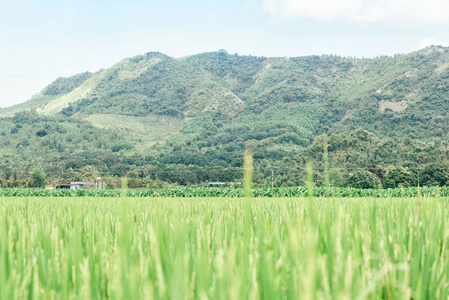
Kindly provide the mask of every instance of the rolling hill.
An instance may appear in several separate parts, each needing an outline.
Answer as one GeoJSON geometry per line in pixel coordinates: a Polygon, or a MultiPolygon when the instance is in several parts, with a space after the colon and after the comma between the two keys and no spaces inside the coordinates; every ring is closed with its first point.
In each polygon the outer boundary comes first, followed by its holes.
{"type": "MultiPolygon", "coordinates": [[[[425,142],[448,138],[449,86],[449,48],[434,46],[405,55],[367,59],[344,58],[335,56],[282,57],[274,58],[232,55],[223,50],[176,59],[155,51],[123,60],[111,67],[94,73],[88,72],[56,80],[29,101],[0,111],[0,128],[2,139],[9,142],[0,147],[0,155],[9,157],[17,167],[26,168],[39,161],[54,161],[66,170],[78,151],[73,145],[73,136],[80,135],[77,144],[84,140],[86,150],[98,151],[99,158],[107,154],[117,157],[145,157],[144,161],[168,165],[237,167],[241,165],[241,154],[247,143],[251,143],[255,149],[256,159],[280,161],[285,157],[293,157],[310,147],[317,135],[347,134],[362,129],[373,133],[378,140],[392,138],[420,140],[425,142]],[[13,129],[17,123],[17,113],[29,111],[28,116],[33,120],[27,133],[19,138],[13,129]],[[32,142],[31,136],[35,139],[53,139],[60,144],[58,154],[44,142],[32,142]],[[34,150],[14,151],[26,140],[33,144],[34,150]],[[82,136],[86,130],[97,138],[91,139],[82,136]],[[67,130],[59,132],[55,124],[65,126],[67,130]],[[43,129],[47,132],[46,137],[35,136],[43,129]]],[[[109,170],[108,166],[101,164],[103,172],[109,170]]]]}

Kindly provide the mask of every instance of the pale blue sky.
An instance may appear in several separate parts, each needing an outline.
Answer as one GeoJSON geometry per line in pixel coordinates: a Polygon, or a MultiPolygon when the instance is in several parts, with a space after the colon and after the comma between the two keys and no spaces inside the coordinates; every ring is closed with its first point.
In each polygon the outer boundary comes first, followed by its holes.
{"type": "Polygon", "coordinates": [[[449,44],[449,1],[444,0],[319,0],[309,1],[297,0],[187,1],[167,0],[145,1],[131,0],[125,1],[107,0],[0,0],[0,108],[25,101],[60,76],[68,76],[89,70],[93,71],[110,66],[124,58],[152,51],[159,51],[175,57],[222,49],[226,49],[230,53],[248,54],[260,56],[300,56],[316,54],[338,54],[344,56],[371,57],[387,54],[408,53],[430,44],[449,44]]]}

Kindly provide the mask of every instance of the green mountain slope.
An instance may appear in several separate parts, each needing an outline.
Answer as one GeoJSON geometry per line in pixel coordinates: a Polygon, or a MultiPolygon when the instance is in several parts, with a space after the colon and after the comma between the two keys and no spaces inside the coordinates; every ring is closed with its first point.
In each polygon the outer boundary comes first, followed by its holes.
{"type": "MultiPolygon", "coordinates": [[[[381,136],[391,136],[393,126],[395,134],[417,137],[443,136],[446,122],[443,112],[446,107],[449,67],[449,49],[438,47],[431,47],[408,55],[373,59],[350,59],[326,56],[318,56],[291,58],[271,58],[231,55],[222,50],[218,52],[200,54],[176,60],[161,53],[150,53],[124,60],[110,68],[93,74],[85,73],[68,78],[60,78],[45,89],[33,99],[22,105],[0,111],[0,116],[9,116],[22,109],[35,108],[39,114],[50,116],[54,115],[93,120],[98,125],[106,114],[141,117],[151,115],[167,116],[182,119],[184,126],[191,126],[191,121],[201,115],[218,113],[226,115],[224,122],[229,127],[239,126],[250,121],[251,117],[259,119],[259,114],[272,115],[291,115],[294,110],[303,111],[293,117],[319,124],[305,138],[311,139],[314,135],[324,132],[335,132],[366,128],[381,136]],[[312,108],[315,113],[311,115],[303,106],[312,108]]],[[[304,126],[274,117],[276,123],[296,127],[301,131],[304,126]]]]}
{"type": "MultiPolygon", "coordinates": [[[[430,47],[407,55],[369,59],[354,59],[331,56],[317,56],[286,58],[273,58],[232,55],[223,50],[176,59],[155,51],[123,60],[110,68],[93,73],[83,73],[67,78],[59,78],[32,99],[22,104],[0,110],[3,139],[11,141],[9,146],[0,147],[2,157],[13,151],[10,145],[17,145],[28,137],[18,138],[11,133],[14,115],[23,110],[36,111],[38,123],[59,122],[87,126],[102,136],[104,147],[111,151],[115,144],[128,145],[115,152],[118,156],[137,155],[167,165],[182,165],[236,167],[241,165],[241,154],[248,142],[255,148],[256,159],[281,160],[285,157],[293,157],[311,145],[317,135],[324,134],[346,134],[358,129],[368,130],[381,139],[392,137],[403,139],[407,138],[431,141],[436,138],[448,138],[449,84],[449,48],[430,47]]],[[[41,141],[33,137],[37,142],[32,151],[21,150],[21,160],[17,159],[18,166],[27,160],[36,162],[34,153],[49,151],[41,141]]],[[[64,150],[69,143],[63,131],[58,136],[64,150]]],[[[60,160],[65,169],[75,148],[60,160]]],[[[86,139],[87,144],[94,145],[95,141],[86,139]]],[[[56,129],[50,126],[48,131],[53,134],[56,129]]],[[[8,154],[12,160],[16,154],[8,154]]]]}

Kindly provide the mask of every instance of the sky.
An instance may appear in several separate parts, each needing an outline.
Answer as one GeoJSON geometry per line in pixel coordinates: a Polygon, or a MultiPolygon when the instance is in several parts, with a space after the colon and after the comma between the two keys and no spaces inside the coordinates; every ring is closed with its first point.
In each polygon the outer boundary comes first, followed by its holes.
{"type": "Polygon", "coordinates": [[[199,53],[224,49],[233,54],[286,57],[327,54],[335,54],[343,56],[370,57],[412,52],[430,45],[449,46],[449,1],[445,0],[231,0],[224,1],[212,0],[125,0],[0,0],[0,107],[7,107],[28,100],[57,78],[70,76],[82,72],[107,68],[125,58],[156,50],[176,58],[199,53]]]}

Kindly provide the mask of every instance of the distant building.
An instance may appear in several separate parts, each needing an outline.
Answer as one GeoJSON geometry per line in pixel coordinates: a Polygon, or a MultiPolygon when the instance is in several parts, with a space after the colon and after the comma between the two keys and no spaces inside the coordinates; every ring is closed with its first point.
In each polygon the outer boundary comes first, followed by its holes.
{"type": "Polygon", "coordinates": [[[221,187],[219,186],[224,187],[226,183],[226,182],[209,182],[209,187],[221,187]]]}
{"type": "Polygon", "coordinates": [[[234,188],[241,187],[241,182],[209,182],[209,187],[213,187],[217,188],[218,187],[225,187],[234,188]]]}
{"type": "Polygon", "coordinates": [[[70,189],[71,187],[71,185],[69,184],[47,184],[46,186],[45,184],[45,189],[70,189]]]}
{"type": "Polygon", "coordinates": [[[105,183],[101,178],[97,178],[95,183],[91,182],[72,182],[69,184],[49,184],[45,185],[45,189],[103,189],[107,188],[105,183]]]}
{"type": "Polygon", "coordinates": [[[70,189],[93,189],[95,186],[95,184],[90,182],[71,182],[70,185],[70,189]]]}

